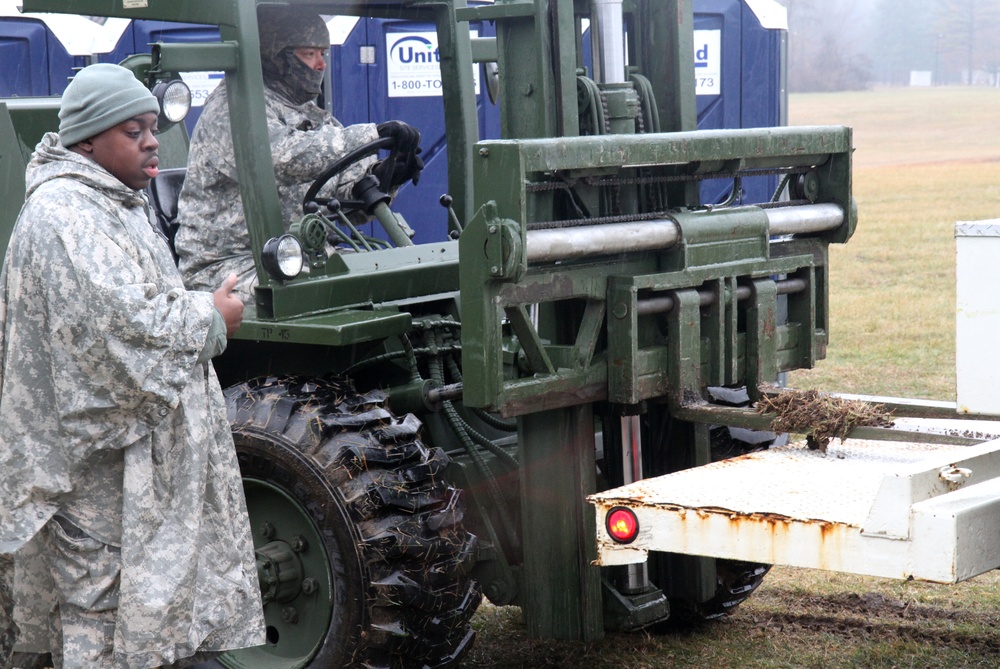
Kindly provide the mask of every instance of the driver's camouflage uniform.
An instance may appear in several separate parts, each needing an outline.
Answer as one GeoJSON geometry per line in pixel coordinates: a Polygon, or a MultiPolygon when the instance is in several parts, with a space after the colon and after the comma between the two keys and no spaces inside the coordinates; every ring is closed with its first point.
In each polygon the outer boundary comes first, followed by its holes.
{"type": "MultiPolygon", "coordinates": [[[[239,276],[236,290],[245,301],[250,301],[256,273],[240,195],[225,86],[224,82],[208,98],[197,126],[190,149],[187,172],[179,203],[178,218],[180,225],[174,241],[186,287],[191,290],[213,290],[232,272],[239,276]]],[[[267,123],[276,179],[285,227],[302,217],[302,199],[312,182],[337,159],[358,146],[378,138],[375,124],[343,125],[312,101],[295,105],[270,88],[265,88],[267,123]]],[[[336,186],[338,197],[349,197],[349,189],[376,159],[370,156],[345,170],[336,186]]]]}

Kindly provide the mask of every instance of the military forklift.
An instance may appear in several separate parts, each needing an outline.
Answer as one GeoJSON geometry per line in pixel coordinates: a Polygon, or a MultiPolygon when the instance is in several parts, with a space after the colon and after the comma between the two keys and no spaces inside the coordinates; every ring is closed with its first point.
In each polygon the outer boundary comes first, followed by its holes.
{"type": "MultiPolygon", "coordinates": [[[[448,193],[440,199],[449,239],[414,245],[410,234],[422,221],[401,219],[377,183],[359,183],[352,201],[321,197],[322,185],[354,161],[395,150],[390,141],[378,140],[334,162],[306,196],[299,220],[282,221],[266,138],[255,0],[24,0],[24,11],[201,23],[219,27],[220,43],[152,44],[150,52],[122,63],[169,101],[161,141],[161,173],[151,187],[151,202],[169,229],[185,164],[188,136],[181,119],[185,99],[164,93],[182,72],[225,72],[239,176],[259,282],[241,328],[218,363],[245,485],[267,625],[267,644],[221,656],[225,667],[456,667],[474,642],[471,618],[484,597],[497,606],[519,606],[531,636],[594,641],[610,630],[657,629],[725,615],[757,589],[772,563],[793,563],[758,531],[749,541],[721,530],[743,524],[736,511],[666,498],[636,486],[770,452],[769,424],[751,408],[786,371],[811,367],[824,356],[828,341],[828,246],[849,241],[858,220],[851,193],[851,129],[844,127],[777,127],[748,130],[696,131],[691,0],[504,0],[472,6],[464,0],[289,0],[274,2],[330,15],[409,19],[437,26],[448,156],[448,193]],[[479,142],[472,71],[489,63],[504,138],[479,142]],[[749,202],[742,183],[761,176],[777,177],[773,195],[749,202]],[[724,184],[728,197],[703,204],[701,185],[724,184]],[[497,37],[470,37],[469,22],[493,22],[497,37]],[[356,226],[351,211],[362,211],[378,230],[356,226]]],[[[0,184],[7,203],[23,202],[23,167],[42,132],[56,128],[57,100],[0,100],[0,184]]],[[[759,477],[701,478],[701,493],[765,487],[759,477]]],[[[5,246],[18,206],[5,205],[0,237],[5,246]]],[[[823,543],[824,523],[788,541],[823,543]]],[[[772,531],[796,516],[753,516],[772,531]]],[[[906,533],[895,516],[882,523],[889,534],[906,533]]],[[[910,413],[945,414],[946,408],[921,406],[910,413]]]]}

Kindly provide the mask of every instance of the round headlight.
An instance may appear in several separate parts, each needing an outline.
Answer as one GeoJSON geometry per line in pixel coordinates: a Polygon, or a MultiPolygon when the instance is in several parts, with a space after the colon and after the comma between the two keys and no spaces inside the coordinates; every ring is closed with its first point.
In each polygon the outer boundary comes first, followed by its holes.
{"type": "Polygon", "coordinates": [[[303,252],[302,247],[297,238],[290,234],[286,234],[279,237],[272,238],[265,243],[262,252],[262,263],[269,274],[280,281],[286,281],[294,278],[300,274],[304,265],[303,252]]]}
{"type": "Polygon", "coordinates": [[[181,79],[158,83],[153,89],[153,94],[159,101],[161,110],[160,117],[161,125],[172,125],[184,120],[191,109],[192,103],[192,96],[189,88],[181,79]]]}

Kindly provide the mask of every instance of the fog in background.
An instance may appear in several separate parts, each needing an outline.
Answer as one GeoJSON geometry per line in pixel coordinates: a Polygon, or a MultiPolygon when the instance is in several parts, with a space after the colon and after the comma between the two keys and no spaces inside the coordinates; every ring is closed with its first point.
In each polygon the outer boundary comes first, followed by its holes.
{"type": "Polygon", "coordinates": [[[911,84],[911,73],[917,71],[915,82],[938,85],[1000,85],[1000,0],[777,0],[788,9],[789,35],[788,59],[789,91],[796,92],[858,90],[880,85],[902,86],[911,84]]]}

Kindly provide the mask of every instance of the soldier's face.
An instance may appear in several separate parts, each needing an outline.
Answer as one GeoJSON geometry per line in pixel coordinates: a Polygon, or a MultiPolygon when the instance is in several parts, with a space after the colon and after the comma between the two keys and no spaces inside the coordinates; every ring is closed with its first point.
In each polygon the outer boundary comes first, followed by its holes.
{"type": "Polygon", "coordinates": [[[127,186],[135,190],[142,190],[158,172],[158,159],[157,152],[159,144],[155,134],[157,127],[157,114],[150,112],[127,120],[77,145],[80,151],[96,162],[127,186]]]}
{"type": "Polygon", "coordinates": [[[326,68],[326,62],[325,57],[327,50],[325,49],[313,47],[298,47],[293,49],[293,53],[305,64],[312,69],[318,71],[324,71],[326,68]]]}

